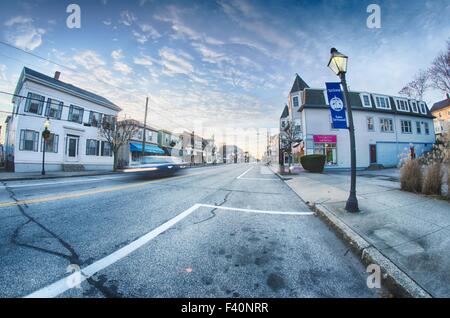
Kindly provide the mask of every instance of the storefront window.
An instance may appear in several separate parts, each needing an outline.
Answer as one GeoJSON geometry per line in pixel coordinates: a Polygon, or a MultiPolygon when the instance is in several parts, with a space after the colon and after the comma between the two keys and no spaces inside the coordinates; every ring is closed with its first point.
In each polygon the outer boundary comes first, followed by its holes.
{"type": "Polygon", "coordinates": [[[329,165],[333,165],[337,164],[337,158],[336,143],[314,143],[314,154],[322,154],[326,156],[326,164],[329,165]]]}

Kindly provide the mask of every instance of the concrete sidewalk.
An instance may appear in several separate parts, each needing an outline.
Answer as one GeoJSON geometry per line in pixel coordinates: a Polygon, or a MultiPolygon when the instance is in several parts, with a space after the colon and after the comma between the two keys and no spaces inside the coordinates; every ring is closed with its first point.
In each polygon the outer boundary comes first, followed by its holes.
{"type": "MultiPolygon", "coordinates": [[[[341,223],[343,227],[348,227],[370,245],[363,248],[374,248],[394,264],[414,282],[433,297],[450,297],[450,205],[448,201],[443,200],[432,197],[401,191],[398,181],[393,178],[386,178],[382,175],[358,176],[357,181],[357,192],[361,213],[354,214],[346,212],[344,208],[349,192],[349,174],[327,172],[323,174],[316,174],[303,172],[297,175],[285,175],[281,176],[290,187],[305,201],[310,205],[318,208],[337,220],[333,223],[341,223]]],[[[271,167],[275,171],[277,167],[271,167]]]]}

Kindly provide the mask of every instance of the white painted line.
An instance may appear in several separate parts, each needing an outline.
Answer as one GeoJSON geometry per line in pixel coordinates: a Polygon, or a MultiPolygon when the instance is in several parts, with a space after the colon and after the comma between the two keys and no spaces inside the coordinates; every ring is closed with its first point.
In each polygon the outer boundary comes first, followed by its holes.
{"type": "Polygon", "coordinates": [[[285,211],[287,212],[281,211],[260,210],[251,209],[247,209],[228,207],[211,205],[203,204],[198,205],[201,207],[216,208],[214,209],[224,210],[237,211],[251,213],[269,214],[284,215],[302,215],[306,216],[310,215],[314,215],[314,212],[293,212],[285,211]]]}
{"type": "Polygon", "coordinates": [[[86,182],[96,182],[105,180],[118,179],[122,179],[125,177],[123,176],[115,176],[117,177],[98,178],[80,179],[82,180],[75,179],[77,180],[71,180],[55,182],[38,183],[13,185],[7,185],[7,187],[11,188],[32,187],[36,186],[53,185],[69,183],[86,182]]]}
{"type": "Polygon", "coordinates": [[[74,281],[81,283],[95,274],[122,259],[143,246],[191,214],[200,207],[215,208],[215,209],[236,211],[252,213],[286,215],[299,215],[303,216],[315,214],[312,212],[292,212],[272,211],[249,209],[245,209],[219,206],[204,204],[196,204],[194,205],[158,227],[125,246],[103,258],[80,270],[81,274],[78,272],[73,273],[49,285],[24,297],[27,298],[53,298],[67,291],[74,287],[70,283],[74,281]]]}
{"type": "Polygon", "coordinates": [[[250,168],[243,173],[236,178],[239,179],[240,179],[251,170],[255,167],[254,166],[250,168]]]}
{"type": "Polygon", "coordinates": [[[76,279],[81,279],[80,283],[101,270],[115,263],[141,247],[189,215],[201,206],[197,204],[188,209],[136,240],[113,253],[97,261],[83,269],[81,269],[81,275],[76,272],[66,277],[61,279],[50,285],[28,295],[24,298],[53,298],[65,292],[71,288],[69,282],[73,281],[76,279]]]}
{"type": "Polygon", "coordinates": [[[240,180],[280,180],[277,178],[240,178],[240,180]]]}

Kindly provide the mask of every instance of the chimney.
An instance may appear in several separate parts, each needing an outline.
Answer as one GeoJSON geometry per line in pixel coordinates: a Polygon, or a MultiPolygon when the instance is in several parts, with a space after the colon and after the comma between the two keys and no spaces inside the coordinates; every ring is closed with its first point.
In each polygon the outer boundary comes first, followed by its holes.
{"type": "Polygon", "coordinates": [[[54,75],[54,79],[59,80],[61,73],[62,72],[56,71],[54,75]]]}

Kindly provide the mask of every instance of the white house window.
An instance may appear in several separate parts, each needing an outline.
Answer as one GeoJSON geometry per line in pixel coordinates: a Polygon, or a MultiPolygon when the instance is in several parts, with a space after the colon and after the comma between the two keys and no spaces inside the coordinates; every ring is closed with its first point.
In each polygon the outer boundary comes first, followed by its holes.
{"type": "Polygon", "coordinates": [[[81,107],[71,105],[69,111],[69,113],[68,120],[74,122],[82,124],[84,109],[81,107]]]}
{"type": "Polygon", "coordinates": [[[294,107],[298,107],[299,105],[299,101],[298,96],[294,96],[293,99],[293,105],[294,107]]]}
{"type": "Polygon", "coordinates": [[[87,139],[86,142],[86,155],[97,156],[99,155],[99,141],[91,139],[87,139]]]}
{"type": "Polygon", "coordinates": [[[374,131],[374,118],[372,117],[367,117],[367,127],[368,131],[374,131]]]}
{"type": "Polygon", "coordinates": [[[101,142],[102,152],[102,156],[112,156],[112,152],[111,145],[109,142],[103,141],[101,142]]]}
{"type": "Polygon", "coordinates": [[[408,133],[408,134],[412,133],[412,126],[411,121],[407,120],[401,120],[401,129],[402,133],[408,133]]]}
{"type": "Polygon", "coordinates": [[[429,135],[430,131],[429,130],[429,126],[428,122],[424,122],[424,128],[425,134],[429,135]]]}
{"type": "Polygon", "coordinates": [[[59,101],[54,99],[48,98],[46,107],[45,116],[56,119],[61,119],[62,112],[63,106],[63,102],[59,101]]]}
{"type": "Polygon", "coordinates": [[[44,105],[45,97],[38,94],[32,93],[28,93],[27,100],[26,102],[24,111],[30,113],[32,113],[40,115],[42,114],[43,107],[44,105]]]}
{"type": "Polygon", "coordinates": [[[143,139],[143,129],[139,129],[137,133],[137,139],[141,139],[139,140],[143,139]]]}
{"type": "MultiPolygon", "coordinates": [[[[50,137],[45,141],[46,143],[45,148],[45,152],[58,153],[58,150],[59,136],[52,133],[48,136],[50,137]]],[[[44,138],[41,138],[41,151],[43,151],[43,148],[44,138]]]]}
{"type": "Polygon", "coordinates": [[[407,100],[400,99],[396,99],[396,107],[398,111],[409,112],[409,108],[407,100]]]}
{"type": "Polygon", "coordinates": [[[421,112],[423,114],[427,114],[425,103],[421,102],[419,102],[420,113],[421,112]]]}
{"type": "Polygon", "coordinates": [[[376,107],[380,109],[391,109],[390,102],[389,103],[389,98],[384,96],[375,96],[375,99],[376,107]]]}
{"type": "Polygon", "coordinates": [[[101,123],[102,118],[102,114],[97,112],[91,111],[90,110],[89,123],[92,127],[99,127],[101,123]]]}
{"type": "Polygon", "coordinates": [[[417,102],[415,101],[410,101],[412,111],[415,113],[419,113],[418,106],[417,107],[417,102]]]}
{"type": "Polygon", "coordinates": [[[360,95],[363,107],[370,107],[368,108],[372,107],[371,101],[370,99],[370,95],[368,94],[362,94],[360,95]]]}
{"type": "Polygon", "coordinates": [[[420,121],[416,121],[416,130],[417,134],[421,134],[422,133],[421,130],[421,125],[420,121]]]}
{"type": "Polygon", "coordinates": [[[393,120],[388,118],[380,118],[380,131],[383,132],[392,132],[394,131],[393,124],[393,120]]]}
{"type": "Polygon", "coordinates": [[[20,133],[20,139],[19,150],[24,151],[33,151],[37,152],[38,150],[39,131],[27,130],[21,130],[20,133]]]}

